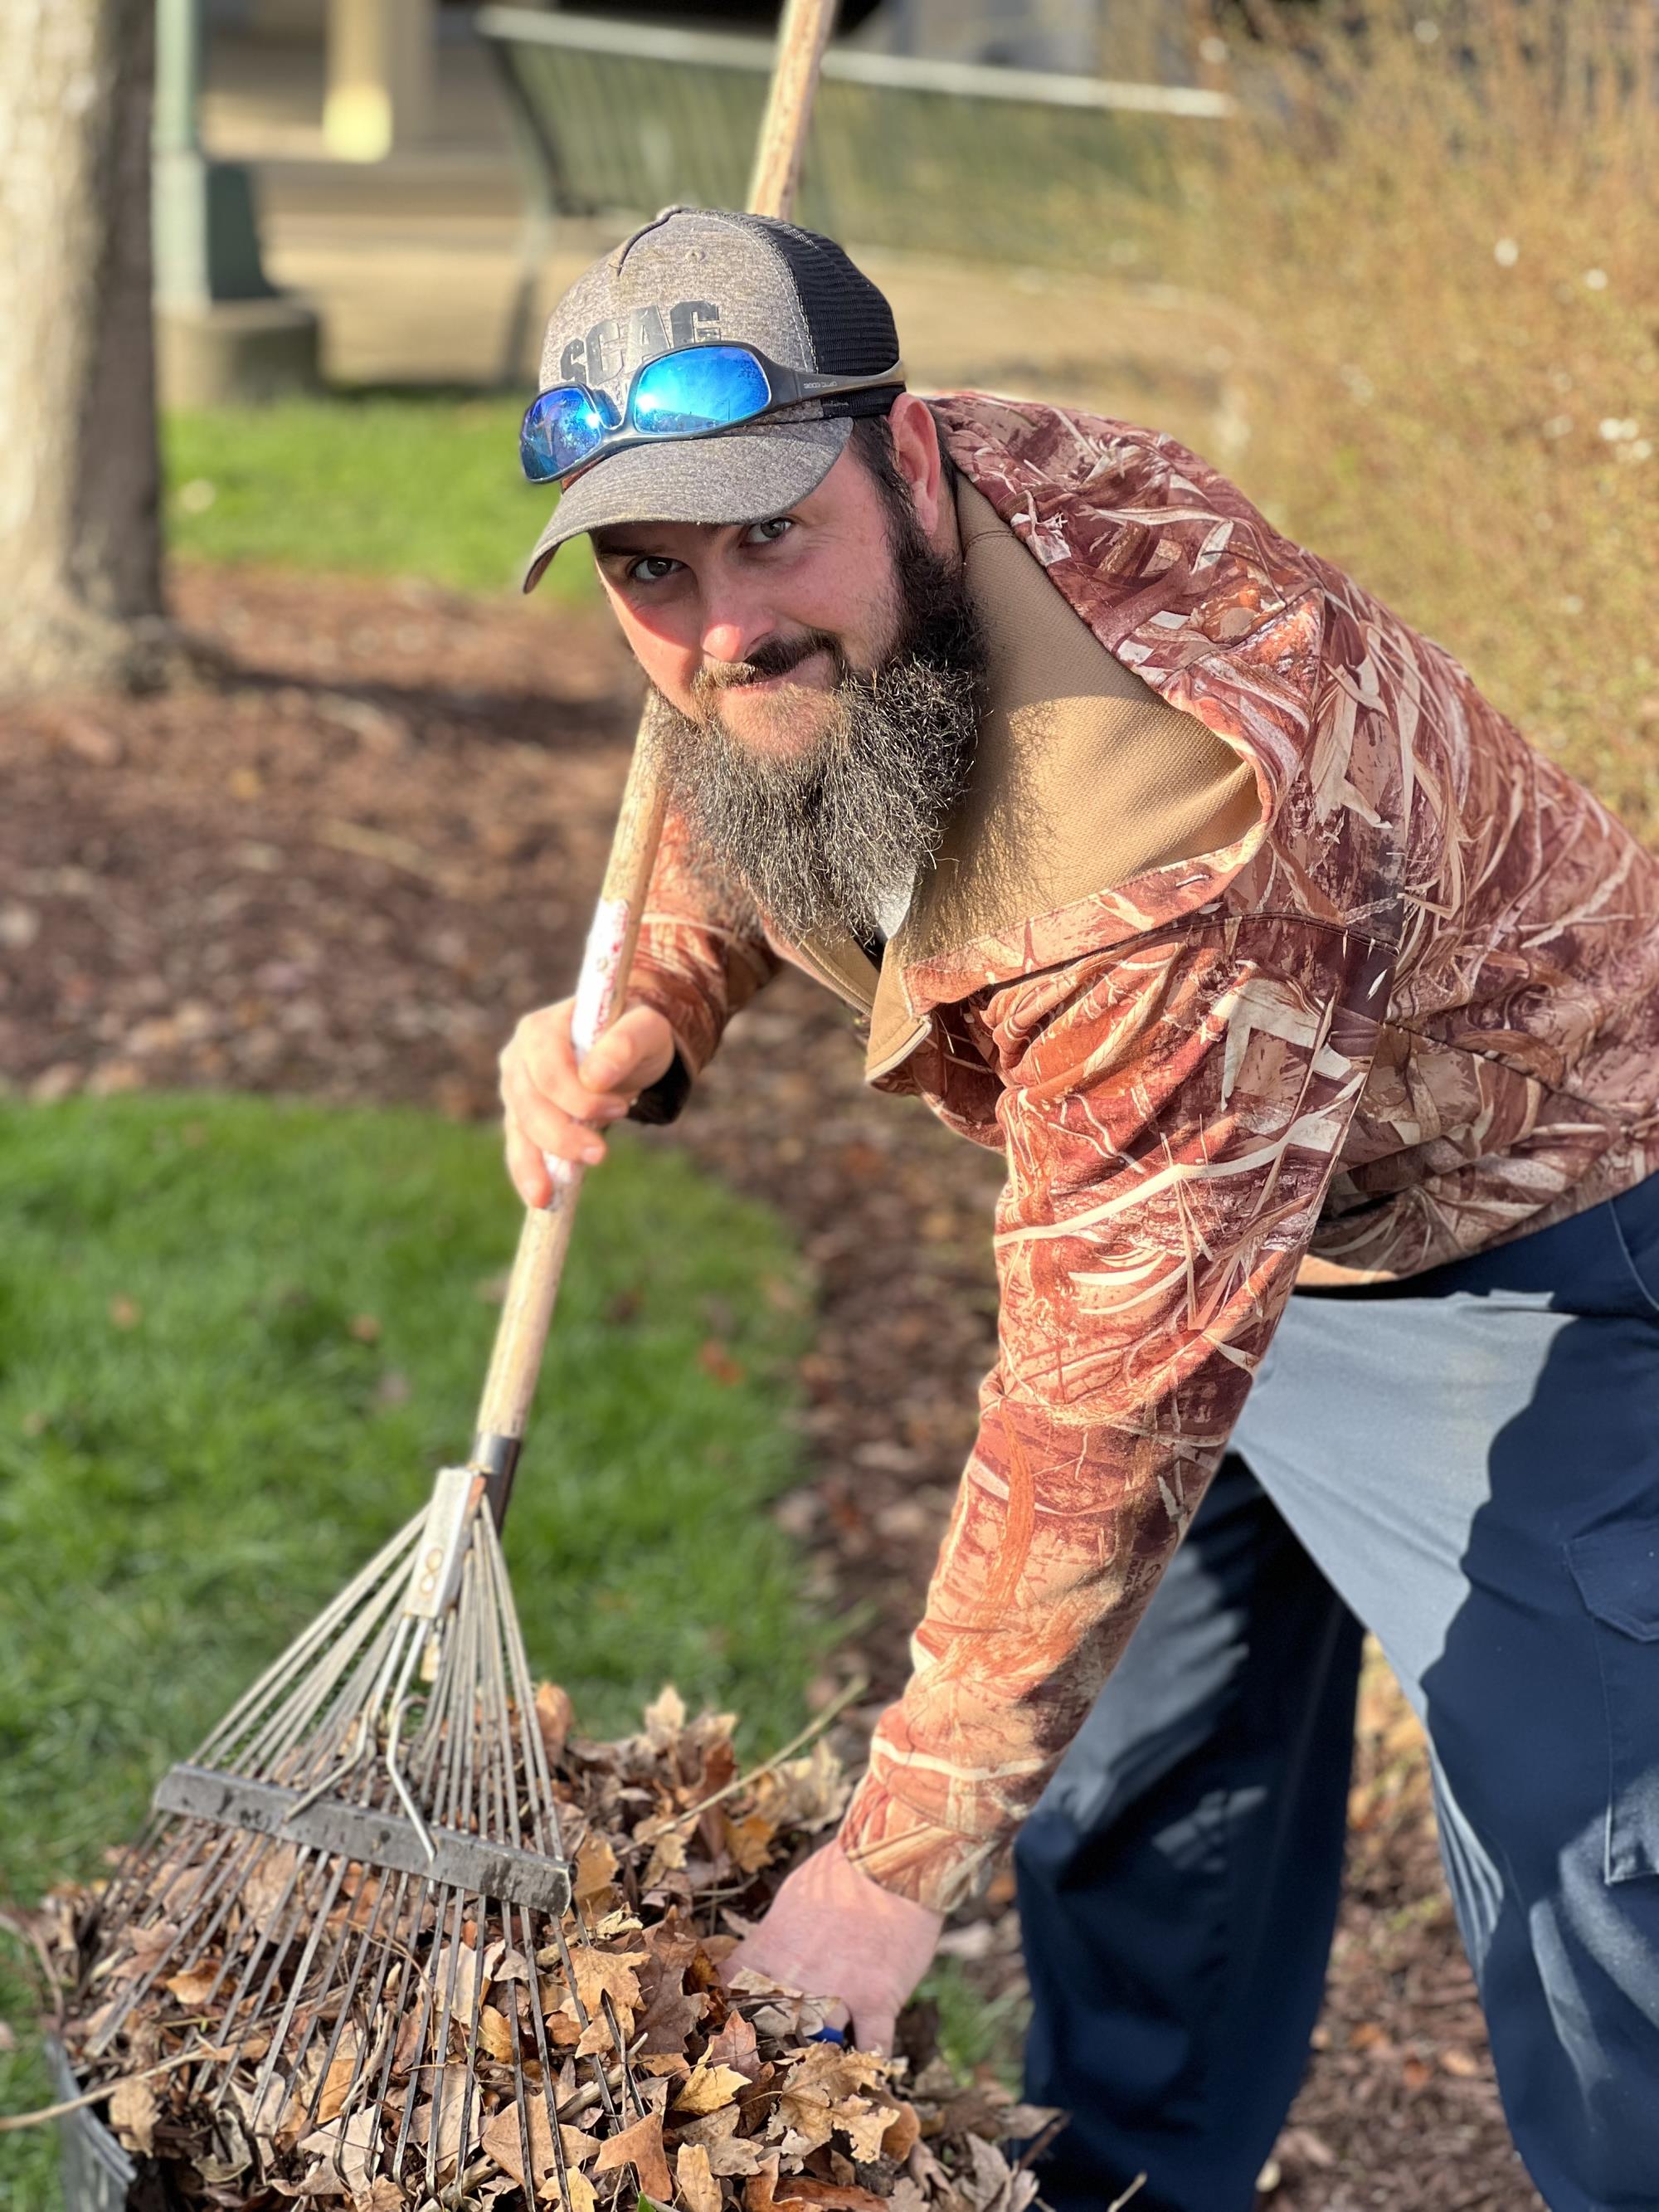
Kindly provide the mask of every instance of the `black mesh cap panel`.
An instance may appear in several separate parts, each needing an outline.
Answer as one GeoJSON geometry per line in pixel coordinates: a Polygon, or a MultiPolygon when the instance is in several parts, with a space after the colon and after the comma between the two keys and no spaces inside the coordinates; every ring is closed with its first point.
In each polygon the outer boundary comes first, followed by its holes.
{"type": "Polygon", "coordinates": [[[800,298],[820,371],[849,376],[880,373],[899,357],[897,333],[890,305],[879,289],[860,272],[839,245],[824,236],[776,219],[734,213],[726,218],[762,236],[783,260],[800,298]]]}

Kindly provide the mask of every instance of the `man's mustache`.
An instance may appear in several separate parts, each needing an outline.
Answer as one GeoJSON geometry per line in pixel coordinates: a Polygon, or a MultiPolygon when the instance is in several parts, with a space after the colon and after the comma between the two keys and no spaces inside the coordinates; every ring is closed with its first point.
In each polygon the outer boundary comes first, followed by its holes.
{"type": "Polygon", "coordinates": [[[762,680],[783,677],[820,653],[828,655],[838,682],[847,671],[839,641],[830,633],[810,630],[791,638],[777,637],[763,640],[744,661],[716,664],[698,671],[691,681],[692,696],[701,703],[717,693],[762,680]]]}

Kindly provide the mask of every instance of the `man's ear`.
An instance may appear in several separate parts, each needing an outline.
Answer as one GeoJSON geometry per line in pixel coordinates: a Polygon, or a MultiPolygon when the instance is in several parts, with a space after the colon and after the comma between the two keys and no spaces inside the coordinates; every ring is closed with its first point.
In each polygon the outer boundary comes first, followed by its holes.
{"type": "Polygon", "coordinates": [[[950,498],[937,425],[928,405],[915,393],[905,392],[896,399],[888,416],[895,465],[910,489],[920,526],[936,548],[954,545],[956,538],[954,506],[950,498]]]}

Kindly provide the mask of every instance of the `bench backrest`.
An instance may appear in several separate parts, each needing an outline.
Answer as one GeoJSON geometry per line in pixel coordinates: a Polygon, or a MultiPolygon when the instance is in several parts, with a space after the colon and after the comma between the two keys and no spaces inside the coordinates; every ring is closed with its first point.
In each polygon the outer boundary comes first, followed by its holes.
{"type": "MultiPolygon", "coordinates": [[[[837,47],[825,57],[799,204],[801,222],[848,241],[985,258],[1088,266],[1108,260],[1123,200],[1167,191],[1174,134],[1213,125],[1233,111],[1226,95],[1199,88],[1128,84],[967,64],[919,60],[837,47]]],[[[501,68],[538,200],[552,214],[644,217],[669,202],[742,206],[775,52],[769,40],[663,27],[621,24],[556,10],[486,6],[473,20],[501,68]]]]}

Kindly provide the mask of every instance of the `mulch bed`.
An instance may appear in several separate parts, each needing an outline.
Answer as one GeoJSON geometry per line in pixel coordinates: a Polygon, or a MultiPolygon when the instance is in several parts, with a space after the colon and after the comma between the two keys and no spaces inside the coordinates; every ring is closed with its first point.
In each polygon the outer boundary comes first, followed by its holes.
{"type": "MultiPolygon", "coordinates": [[[[420,586],[187,571],[177,582],[178,611],[228,659],[221,683],[143,701],[64,701],[5,715],[0,765],[0,1078],[25,1097],[198,1085],[431,1105],[458,1117],[495,1115],[495,1058],[516,1018],[572,981],[625,767],[636,695],[620,647],[598,614],[462,600],[420,586]]],[[[945,1133],[918,1107],[866,1092],[846,1009],[790,975],[739,1022],[685,1121],[663,1137],[787,1217],[816,1274],[817,1335],[801,1368],[812,1478],[777,1510],[812,1554],[821,1602],[854,1624],[843,1664],[872,1677],[866,1723],[904,1675],[904,1644],[975,1420],[975,1389],[993,1353],[995,1309],[988,1230],[998,1163],[945,1133]]],[[[1536,2199],[1506,2140],[1476,2002],[1439,1879],[1421,1750],[1397,1694],[1376,1670],[1363,1698],[1348,1892],[1310,2074],[1265,2180],[1271,2212],[1518,2212],[1536,2199]]],[[[1004,1996],[1018,1982],[1018,1938],[1005,1879],[978,1919],[946,1938],[979,1986],[1004,1996]]]]}

